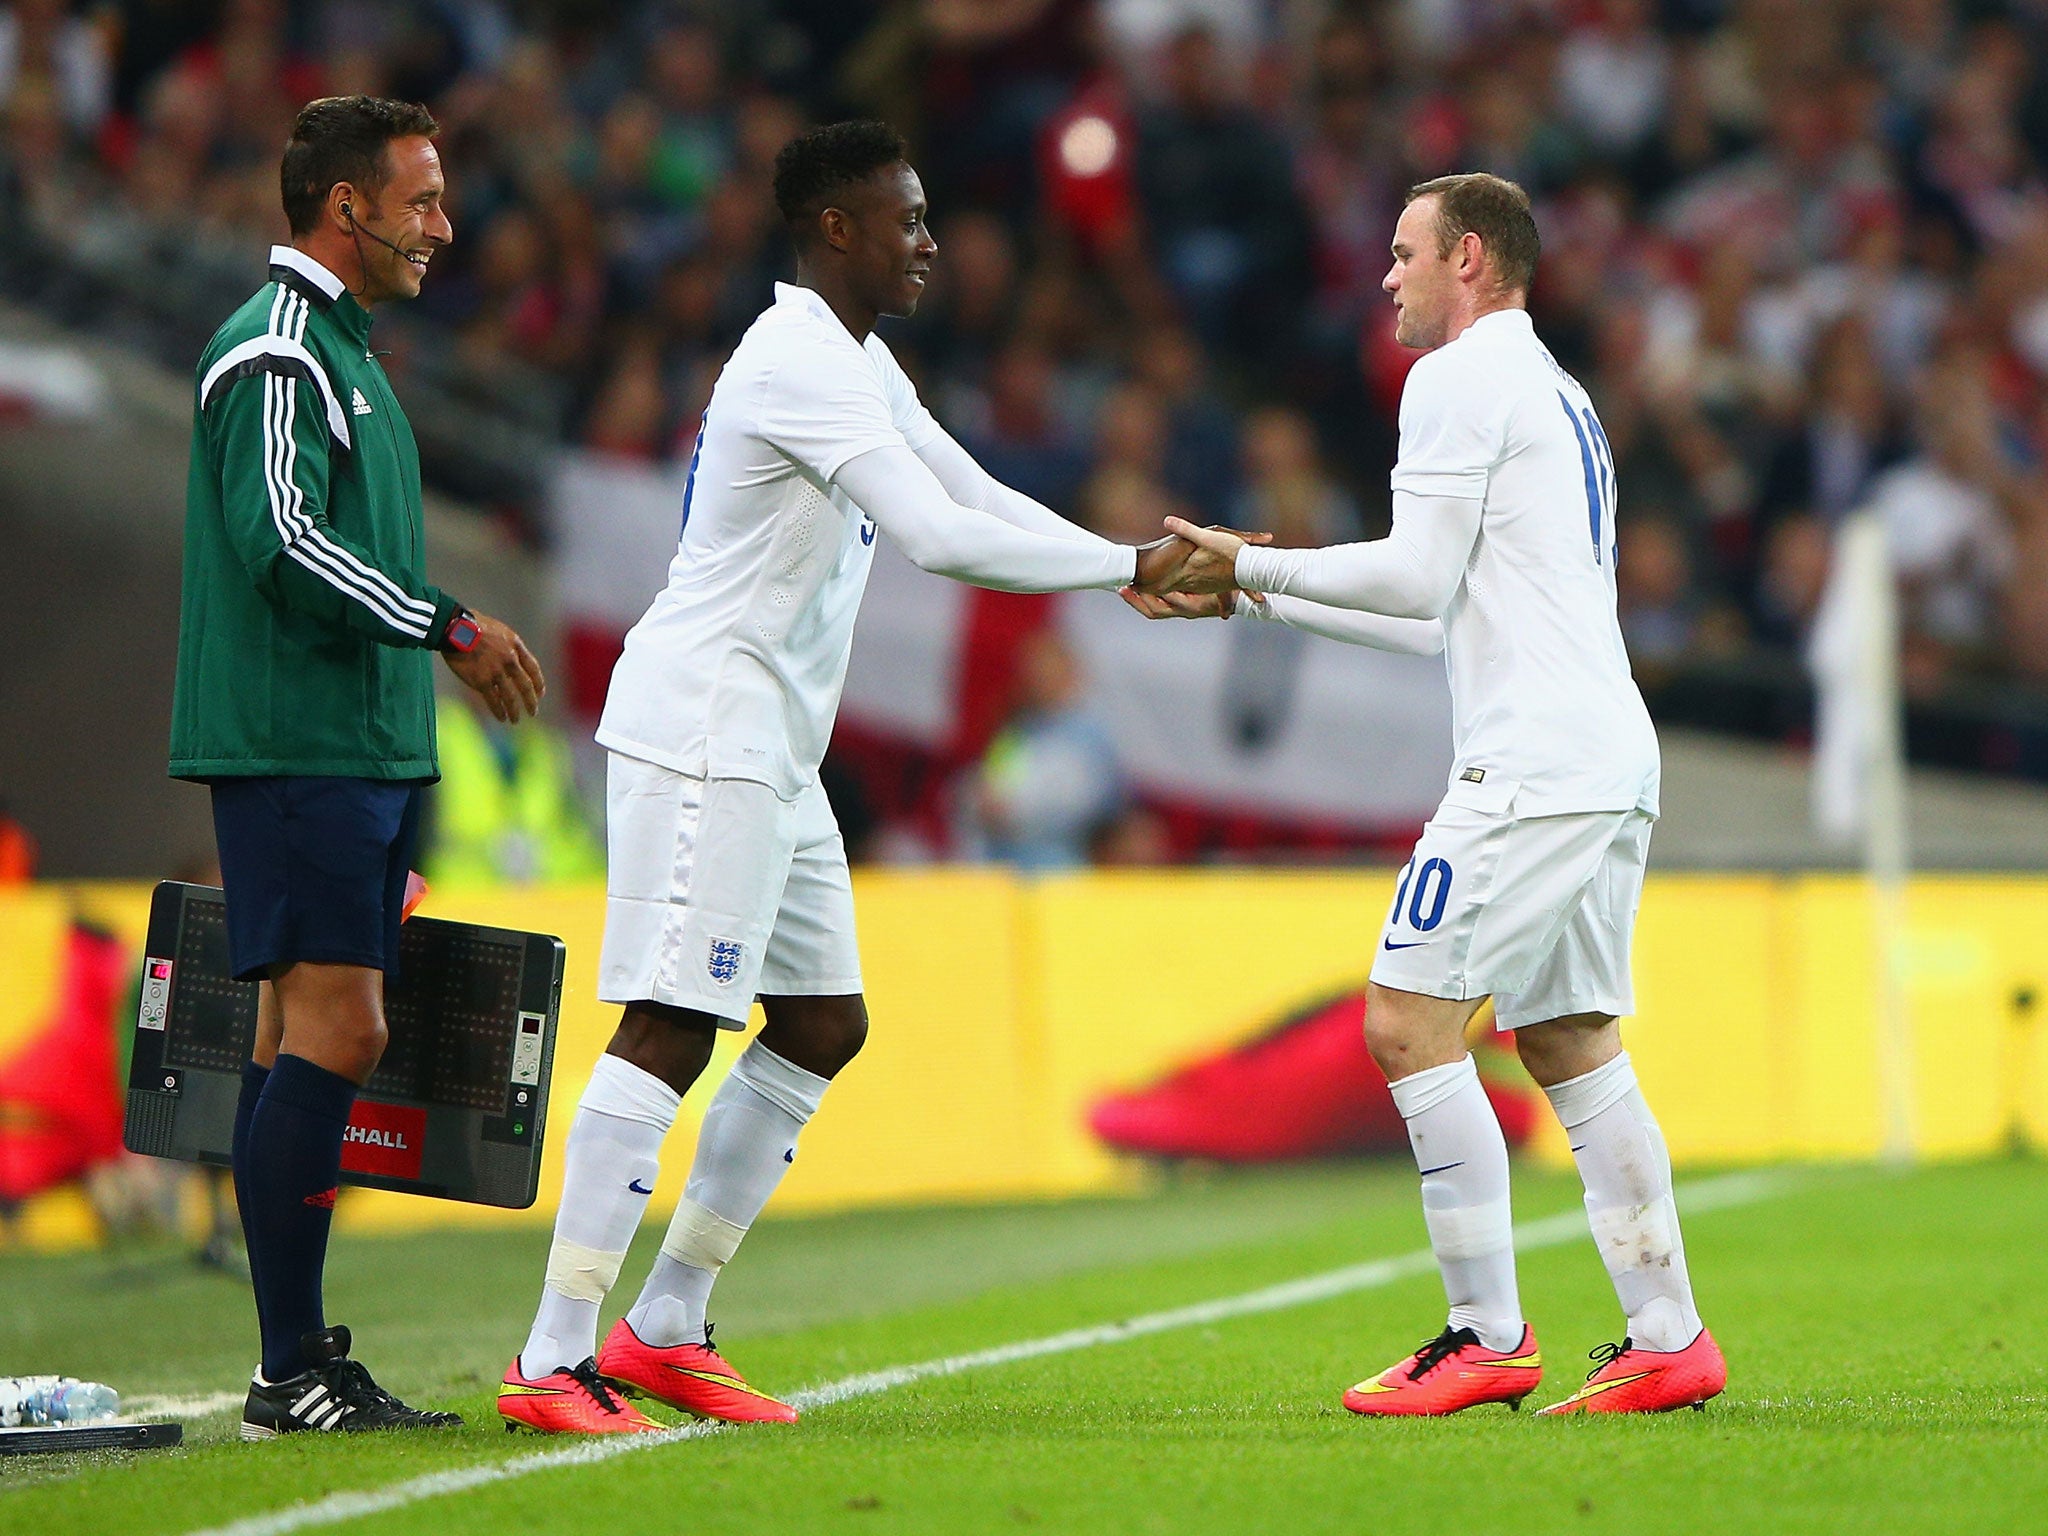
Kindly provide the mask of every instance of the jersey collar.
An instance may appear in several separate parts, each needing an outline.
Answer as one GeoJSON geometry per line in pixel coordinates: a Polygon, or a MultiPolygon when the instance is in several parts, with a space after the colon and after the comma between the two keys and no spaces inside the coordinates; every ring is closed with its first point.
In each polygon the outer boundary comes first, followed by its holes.
{"type": "Polygon", "coordinates": [[[324,312],[331,310],[347,331],[360,339],[367,338],[372,316],[353,300],[343,306],[339,302],[347,291],[343,280],[319,261],[289,245],[273,245],[269,252],[269,278],[303,296],[313,307],[324,312]]]}
{"type": "Polygon", "coordinates": [[[1493,329],[1505,330],[1510,328],[1533,332],[1533,322],[1527,308],[1511,307],[1493,311],[1481,316],[1468,327],[1468,331],[1484,326],[1493,329]]]}
{"type": "Polygon", "coordinates": [[[324,309],[336,301],[346,289],[343,281],[316,259],[288,245],[272,245],[269,254],[270,278],[295,290],[318,307],[324,309]]]}
{"type": "Polygon", "coordinates": [[[842,321],[817,291],[801,285],[777,281],[773,287],[776,304],[800,308],[827,323],[850,341],[854,340],[842,321]]]}

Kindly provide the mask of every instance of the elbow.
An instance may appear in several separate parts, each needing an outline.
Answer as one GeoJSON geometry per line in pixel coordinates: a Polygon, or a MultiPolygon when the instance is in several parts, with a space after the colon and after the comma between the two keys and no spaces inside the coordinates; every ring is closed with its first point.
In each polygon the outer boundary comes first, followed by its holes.
{"type": "Polygon", "coordinates": [[[1413,584],[1413,602],[1404,616],[1431,622],[1437,633],[1437,649],[1442,649],[1441,618],[1452,602],[1464,577],[1464,563],[1461,559],[1448,574],[1432,569],[1426,576],[1418,574],[1418,578],[1413,584]]]}
{"type": "Polygon", "coordinates": [[[997,481],[976,466],[977,475],[957,491],[949,487],[949,493],[957,504],[991,515],[1000,515],[997,504],[997,481]]]}
{"type": "Polygon", "coordinates": [[[1442,649],[1440,620],[1455,591],[1455,587],[1448,591],[1411,588],[1397,593],[1385,611],[1395,617],[1429,622],[1436,625],[1438,633],[1436,649],[1442,649]]]}
{"type": "Polygon", "coordinates": [[[915,565],[927,573],[960,580],[972,566],[968,553],[943,537],[921,533],[908,538],[898,538],[894,540],[905,556],[915,565]]]}
{"type": "Polygon", "coordinates": [[[900,550],[918,568],[928,573],[944,576],[951,575],[954,552],[946,547],[940,540],[917,537],[895,540],[900,550]]]}

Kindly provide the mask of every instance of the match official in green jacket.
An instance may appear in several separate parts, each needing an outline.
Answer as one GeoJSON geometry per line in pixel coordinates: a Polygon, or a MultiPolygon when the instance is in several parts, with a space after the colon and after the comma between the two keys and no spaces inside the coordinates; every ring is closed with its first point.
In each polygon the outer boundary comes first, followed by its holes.
{"type": "Polygon", "coordinates": [[[291,241],[270,250],[269,279],[217,332],[197,366],[170,772],[210,785],[235,976],[264,981],[253,1059],[245,1066],[232,1152],[262,1341],[262,1364],[249,1389],[241,1435],[456,1425],[455,1415],[418,1412],[382,1391],[350,1354],[349,1330],[325,1324],[321,1281],[344,1136],[357,1089],[373,1074],[385,1045],[384,975],[397,964],[398,930],[424,786],[436,779],[433,652],[505,722],[533,715],[545,687],[540,669],[517,634],[428,583],[417,445],[371,341],[372,310],[417,295],[434,253],[452,240],[432,116],[418,105],[357,96],[315,100],[299,112],[280,172],[291,241]]]}

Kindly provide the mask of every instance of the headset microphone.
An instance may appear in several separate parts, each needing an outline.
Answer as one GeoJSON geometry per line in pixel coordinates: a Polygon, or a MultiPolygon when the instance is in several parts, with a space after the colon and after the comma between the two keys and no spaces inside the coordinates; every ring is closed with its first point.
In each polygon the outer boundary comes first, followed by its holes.
{"type": "Polygon", "coordinates": [[[353,218],[352,205],[344,202],[339,209],[348,220],[352,235],[364,235],[416,265],[420,265],[413,253],[395,243],[360,225],[353,218]]]}

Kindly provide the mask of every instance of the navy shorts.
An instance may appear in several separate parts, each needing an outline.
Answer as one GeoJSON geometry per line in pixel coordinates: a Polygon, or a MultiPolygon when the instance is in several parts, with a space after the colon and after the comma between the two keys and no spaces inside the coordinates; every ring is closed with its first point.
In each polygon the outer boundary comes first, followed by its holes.
{"type": "Polygon", "coordinates": [[[210,789],[227,912],[230,970],[237,980],[263,979],[272,968],[300,961],[355,965],[395,972],[406,878],[418,841],[421,787],[416,781],[382,781],[348,777],[282,776],[214,780],[210,789]]]}

